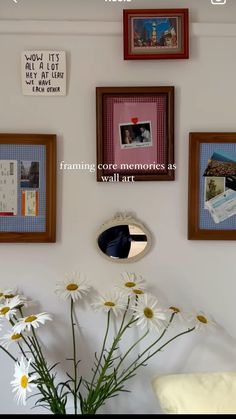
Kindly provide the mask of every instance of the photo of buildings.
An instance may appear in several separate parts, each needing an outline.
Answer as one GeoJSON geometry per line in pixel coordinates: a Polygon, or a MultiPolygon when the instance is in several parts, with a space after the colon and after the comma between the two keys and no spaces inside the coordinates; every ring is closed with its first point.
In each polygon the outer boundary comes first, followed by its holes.
{"type": "Polygon", "coordinates": [[[177,18],[164,18],[155,17],[151,18],[135,18],[133,22],[133,42],[135,48],[145,48],[149,47],[162,48],[178,48],[178,42],[177,35],[178,31],[177,28],[178,22],[177,18]]]}

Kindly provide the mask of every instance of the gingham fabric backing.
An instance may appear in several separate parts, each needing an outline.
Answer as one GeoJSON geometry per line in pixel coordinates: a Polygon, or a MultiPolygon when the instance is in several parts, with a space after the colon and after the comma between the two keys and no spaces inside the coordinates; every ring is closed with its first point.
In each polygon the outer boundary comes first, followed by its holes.
{"type": "Polygon", "coordinates": [[[0,144],[0,160],[17,160],[18,170],[18,216],[9,216],[5,217],[0,216],[0,232],[45,232],[46,228],[46,202],[45,198],[46,186],[45,178],[46,170],[46,159],[45,161],[46,151],[44,145],[28,145],[0,144]],[[24,190],[29,190],[20,187],[20,161],[28,161],[26,160],[39,162],[39,187],[38,191],[39,195],[39,214],[37,217],[21,216],[21,192],[24,190]]]}
{"type": "MultiPolygon", "coordinates": [[[[104,155],[105,163],[111,164],[114,163],[113,140],[113,108],[114,104],[119,103],[156,103],[157,132],[156,134],[157,144],[157,155],[153,156],[153,160],[158,164],[167,164],[167,150],[166,141],[165,141],[167,132],[166,125],[166,117],[167,99],[165,95],[155,96],[157,95],[149,96],[134,96],[130,97],[126,96],[122,97],[110,97],[106,99],[104,113],[105,126],[104,133],[105,131],[104,142],[104,155]]],[[[148,173],[152,174],[157,171],[150,170],[148,173]]],[[[140,170],[136,173],[142,173],[142,170],[140,170]]],[[[158,171],[160,174],[161,170],[158,171]]],[[[135,175],[135,170],[133,172],[135,175]]]]}
{"type": "Polygon", "coordinates": [[[236,216],[233,216],[222,222],[218,224],[215,223],[213,219],[208,210],[204,209],[204,195],[205,179],[203,176],[208,164],[208,161],[211,157],[215,151],[232,153],[236,155],[236,144],[232,144],[206,143],[202,143],[200,149],[200,180],[199,178],[200,186],[200,209],[199,225],[200,229],[221,230],[236,230],[236,216]]]}

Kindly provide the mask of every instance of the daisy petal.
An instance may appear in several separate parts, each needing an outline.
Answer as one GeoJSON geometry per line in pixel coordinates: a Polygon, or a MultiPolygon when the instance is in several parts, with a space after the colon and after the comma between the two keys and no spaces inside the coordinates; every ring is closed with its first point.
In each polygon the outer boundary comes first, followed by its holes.
{"type": "Polygon", "coordinates": [[[58,284],[55,291],[58,296],[66,300],[70,298],[72,298],[73,302],[76,302],[77,300],[82,298],[87,295],[90,289],[90,285],[87,282],[85,278],[83,278],[81,274],[74,273],[70,275],[68,274],[64,282],[58,284]]]}
{"type": "Polygon", "coordinates": [[[127,303],[127,299],[125,302],[124,297],[124,295],[120,293],[116,292],[111,292],[100,296],[96,299],[98,300],[91,304],[96,311],[103,311],[107,313],[109,312],[113,312],[115,316],[119,315],[120,313],[126,309],[127,303]]]}
{"type": "Polygon", "coordinates": [[[32,328],[37,329],[42,324],[44,325],[46,321],[48,321],[52,320],[52,316],[47,313],[42,313],[38,314],[33,314],[28,316],[24,318],[19,319],[18,324],[17,322],[13,328],[13,332],[16,334],[20,334],[24,331],[26,330],[30,331],[32,328]]]}
{"type": "Polygon", "coordinates": [[[169,318],[169,311],[158,307],[158,300],[153,296],[149,294],[145,294],[140,296],[136,304],[131,307],[137,320],[137,324],[143,329],[145,328],[150,329],[155,329],[159,332],[168,326],[169,318]]]}

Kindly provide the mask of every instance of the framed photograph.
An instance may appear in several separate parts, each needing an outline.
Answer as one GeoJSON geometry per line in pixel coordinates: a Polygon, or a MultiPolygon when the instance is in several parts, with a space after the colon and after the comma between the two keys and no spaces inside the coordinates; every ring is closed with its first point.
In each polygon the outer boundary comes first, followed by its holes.
{"type": "Polygon", "coordinates": [[[174,87],[97,87],[97,181],[102,182],[154,181],[159,180],[170,181],[175,179],[174,145],[174,87]]]}
{"type": "Polygon", "coordinates": [[[124,60],[167,59],[189,59],[189,9],[130,9],[123,11],[124,37],[124,60]]]}
{"type": "Polygon", "coordinates": [[[188,238],[191,240],[236,240],[236,133],[190,133],[189,170],[189,217],[188,238]]]}
{"type": "Polygon", "coordinates": [[[56,242],[56,135],[18,134],[0,134],[0,242],[56,242]]]}

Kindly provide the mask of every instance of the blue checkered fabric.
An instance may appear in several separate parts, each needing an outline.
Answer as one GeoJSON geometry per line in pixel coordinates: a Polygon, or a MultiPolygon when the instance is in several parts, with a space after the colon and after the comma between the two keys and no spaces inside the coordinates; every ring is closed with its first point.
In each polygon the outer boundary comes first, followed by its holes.
{"type": "Polygon", "coordinates": [[[200,149],[200,206],[200,210],[199,225],[200,229],[219,230],[236,230],[236,216],[233,216],[226,220],[218,224],[215,223],[213,219],[208,210],[204,209],[204,193],[205,179],[203,176],[208,164],[208,160],[210,160],[214,152],[220,152],[231,153],[236,154],[236,144],[202,143],[200,149]]]}
{"type": "Polygon", "coordinates": [[[0,217],[0,232],[46,232],[46,195],[45,197],[46,189],[46,149],[44,145],[24,145],[4,144],[0,144],[0,160],[17,160],[18,168],[18,207],[17,216],[12,216],[0,217]],[[21,216],[21,192],[26,189],[20,187],[21,165],[21,161],[28,161],[32,161],[39,162],[39,187],[38,191],[39,197],[39,215],[36,217],[21,216]]]}

